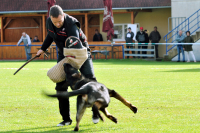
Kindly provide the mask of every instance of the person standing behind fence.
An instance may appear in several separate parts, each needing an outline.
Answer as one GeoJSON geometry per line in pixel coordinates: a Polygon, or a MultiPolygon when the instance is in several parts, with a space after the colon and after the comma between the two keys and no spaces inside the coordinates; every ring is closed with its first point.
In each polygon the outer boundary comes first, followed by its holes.
{"type": "Polygon", "coordinates": [[[95,35],[93,37],[93,41],[103,41],[102,35],[99,33],[98,29],[95,30],[95,35]]]}
{"type": "MultiPolygon", "coordinates": [[[[193,58],[194,62],[196,62],[196,60],[193,52],[192,45],[193,44],[190,45],[183,45],[183,50],[186,51],[186,55],[188,60],[186,61],[189,62],[190,62],[189,55],[190,52],[193,58]]],[[[190,35],[190,31],[187,31],[186,33],[187,37],[185,37],[184,42],[185,43],[194,43],[194,41],[192,37],[190,35]]]]}
{"type": "Polygon", "coordinates": [[[35,36],[33,42],[40,42],[40,39],[39,41],[38,36],[35,36]]]}
{"type": "MultiPolygon", "coordinates": [[[[157,30],[157,28],[155,25],[154,29],[155,30],[151,32],[149,38],[151,41],[151,43],[159,43],[159,42],[161,38],[160,34],[157,30]]],[[[158,45],[155,45],[155,48],[156,58],[160,57],[158,55],[158,45]]]]}
{"type": "Polygon", "coordinates": [[[25,46],[25,51],[27,59],[27,60],[31,59],[31,54],[29,54],[31,50],[31,40],[29,36],[29,35],[24,32],[23,32],[21,37],[17,44],[17,46],[20,45],[21,42],[23,42],[25,46]]]}
{"type": "Polygon", "coordinates": [[[182,43],[184,43],[185,36],[182,32],[181,29],[176,37],[175,41],[176,41],[180,44],[177,44],[178,60],[177,62],[180,62],[180,52],[182,52],[183,60],[184,63],[185,61],[185,57],[182,43]]]}
{"type": "MultiPolygon", "coordinates": [[[[133,45],[132,47],[133,44],[127,44],[128,43],[133,43],[133,40],[134,34],[131,30],[131,26],[130,28],[129,26],[128,31],[125,37],[126,43],[126,49],[127,48],[133,49],[133,45]]],[[[126,54],[129,54],[129,51],[126,51],[126,54]]],[[[136,52],[132,51],[132,55],[133,54],[136,52]]],[[[129,56],[127,56],[127,59],[129,59],[129,56]]]]}
{"type": "MultiPolygon", "coordinates": [[[[146,43],[147,38],[148,40],[148,35],[143,31],[143,27],[140,27],[140,31],[138,31],[136,35],[136,40],[139,42],[137,43],[146,43]]],[[[147,46],[139,46],[140,44],[138,45],[138,49],[142,48],[143,49],[147,49],[147,46]]],[[[142,51],[142,54],[146,54],[147,52],[146,51],[142,51]]],[[[139,50],[138,53],[139,55],[139,50]]],[[[143,45],[145,44],[141,44],[143,45]]],[[[144,57],[143,56],[143,58],[144,58],[144,57]]]]}

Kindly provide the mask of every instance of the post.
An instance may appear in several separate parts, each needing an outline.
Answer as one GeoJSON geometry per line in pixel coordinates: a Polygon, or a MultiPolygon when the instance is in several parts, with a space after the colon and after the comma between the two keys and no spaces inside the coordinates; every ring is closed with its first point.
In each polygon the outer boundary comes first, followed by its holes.
{"type": "Polygon", "coordinates": [[[189,17],[188,19],[188,32],[189,30],[189,17]]]}
{"type": "Polygon", "coordinates": [[[45,24],[46,26],[45,21],[45,14],[42,15],[42,19],[43,31],[43,43],[45,39],[45,28],[46,30],[45,26],[46,28],[45,24]]]}
{"type": "Polygon", "coordinates": [[[85,33],[87,40],[88,38],[88,15],[89,14],[85,13],[85,33]]]}
{"type": "Polygon", "coordinates": [[[132,10],[131,15],[131,23],[134,24],[134,12],[132,10]]]}
{"type": "Polygon", "coordinates": [[[3,18],[2,15],[0,19],[1,21],[1,42],[2,44],[4,40],[3,39],[3,34],[4,36],[3,29],[3,18]]]}

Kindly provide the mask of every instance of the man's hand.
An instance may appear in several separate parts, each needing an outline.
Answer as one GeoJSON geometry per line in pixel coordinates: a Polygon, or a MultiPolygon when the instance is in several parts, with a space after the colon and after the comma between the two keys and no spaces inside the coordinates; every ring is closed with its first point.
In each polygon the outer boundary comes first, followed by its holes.
{"type": "Polygon", "coordinates": [[[44,53],[44,51],[40,49],[37,53],[36,55],[42,55],[40,54],[44,53]]]}
{"type": "Polygon", "coordinates": [[[18,46],[18,45],[19,44],[15,45],[18,46]]]}

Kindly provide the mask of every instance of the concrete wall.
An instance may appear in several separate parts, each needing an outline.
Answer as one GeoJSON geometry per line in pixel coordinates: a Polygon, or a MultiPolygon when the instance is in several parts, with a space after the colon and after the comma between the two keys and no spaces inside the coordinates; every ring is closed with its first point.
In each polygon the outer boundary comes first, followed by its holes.
{"type": "MultiPolygon", "coordinates": [[[[200,0],[171,0],[171,11],[172,9],[171,16],[174,17],[184,17],[188,18],[189,17],[198,10],[200,9],[200,0]]],[[[198,22],[197,18],[195,21],[190,24],[190,28],[191,27],[197,23],[198,22]]],[[[190,22],[197,17],[197,14],[196,14],[189,20],[190,22]]],[[[191,31],[195,31],[193,30],[197,29],[197,25],[191,29],[189,30],[191,31]]],[[[183,30],[187,31],[188,29],[188,27],[187,27],[184,29],[183,30]]],[[[172,25],[175,29],[175,24],[173,24],[172,25]]],[[[187,25],[188,23],[189,22],[184,23],[187,25]]],[[[179,25],[181,23],[180,21],[179,25]]],[[[199,13],[200,15],[200,10],[199,13]]],[[[200,17],[199,20],[200,22],[200,17]]]]}
{"type": "MultiPolygon", "coordinates": [[[[141,26],[148,30],[150,35],[151,30],[152,32],[155,25],[156,26],[157,26],[162,38],[161,38],[160,42],[163,43],[164,43],[163,36],[167,34],[168,32],[168,18],[171,17],[171,9],[169,8],[165,8],[163,9],[153,9],[152,12],[139,12],[136,17],[135,19],[135,23],[139,23],[140,25],[141,26]]],[[[114,14],[114,23],[117,24],[127,23],[131,23],[131,14],[129,13],[125,14],[114,14]]],[[[166,52],[166,46],[164,45],[160,46],[159,47],[159,56],[162,57],[166,52]]],[[[102,31],[103,15],[100,15],[100,30],[103,36],[104,40],[105,42],[106,40],[106,33],[103,33],[102,31]]]]}

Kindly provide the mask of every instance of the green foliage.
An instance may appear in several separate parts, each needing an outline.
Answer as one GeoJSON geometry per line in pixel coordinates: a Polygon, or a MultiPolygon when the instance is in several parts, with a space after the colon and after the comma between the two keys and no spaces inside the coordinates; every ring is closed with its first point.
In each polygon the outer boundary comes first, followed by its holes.
{"type": "MultiPolygon", "coordinates": [[[[134,105],[138,107],[138,113],[134,114],[131,110],[115,99],[111,98],[111,103],[109,104],[108,111],[118,119],[118,124],[115,124],[104,116],[105,122],[100,122],[97,124],[93,124],[91,119],[92,115],[91,109],[87,109],[80,124],[80,132],[117,132],[125,133],[138,132],[145,133],[178,132],[200,132],[200,125],[199,121],[200,115],[200,93],[199,89],[200,83],[200,72],[199,63],[165,62],[160,62],[135,60],[94,60],[94,70],[98,81],[105,84],[109,89],[114,89],[134,105]]],[[[41,95],[42,89],[55,94],[55,85],[46,75],[48,69],[55,65],[57,61],[48,61],[44,62],[40,61],[34,61],[30,63],[22,70],[14,76],[13,74],[17,69],[5,69],[8,68],[18,68],[25,62],[5,61],[0,61],[0,132],[8,133],[17,132],[25,133],[36,132],[47,133],[68,132],[72,132],[76,122],[75,118],[76,112],[76,97],[70,98],[71,117],[73,121],[72,126],[56,127],[57,124],[62,121],[61,117],[59,113],[58,104],[58,100],[48,98],[41,95]]]]}

